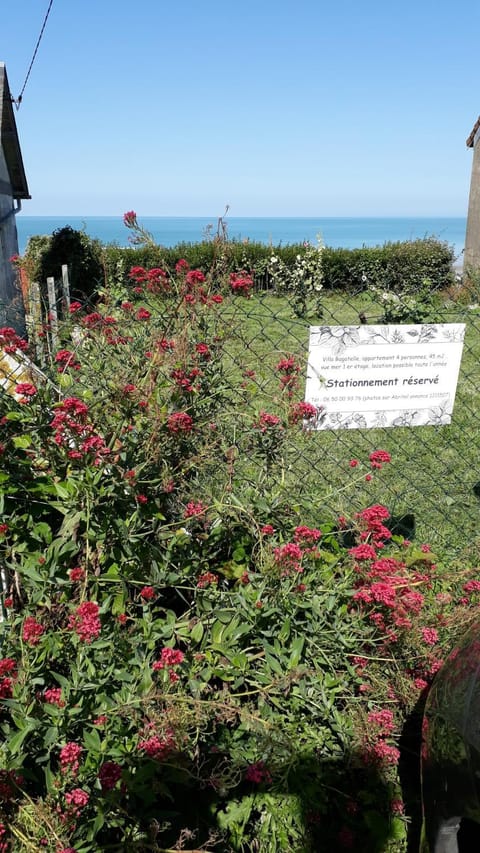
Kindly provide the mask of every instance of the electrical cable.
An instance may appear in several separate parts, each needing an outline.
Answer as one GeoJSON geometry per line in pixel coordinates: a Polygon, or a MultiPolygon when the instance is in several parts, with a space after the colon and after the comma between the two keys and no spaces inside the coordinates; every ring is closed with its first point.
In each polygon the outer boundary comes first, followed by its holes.
{"type": "Polygon", "coordinates": [[[53,2],[53,0],[50,0],[49,4],[42,26],[36,45],[26,76],[22,89],[18,98],[12,98],[12,101],[15,105],[17,110],[18,110],[22,102],[25,89],[40,45],[53,2]]]}

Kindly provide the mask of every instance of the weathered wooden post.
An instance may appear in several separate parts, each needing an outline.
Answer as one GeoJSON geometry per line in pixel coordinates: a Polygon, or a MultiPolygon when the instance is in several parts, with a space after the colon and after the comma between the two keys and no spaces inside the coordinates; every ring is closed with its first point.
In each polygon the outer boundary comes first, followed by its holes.
{"type": "Polygon", "coordinates": [[[30,198],[24,170],[9,86],[4,62],[0,62],[0,326],[5,325],[14,327],[18,333],[23,334],[25,330],[25,312],[21,290],[17,285],[17,272],[9,259],[18,254],[18,239],[15,219],[15,215],[21,208],[21,200],[30,198]]]}
{"type": "Polygon", "coordinates": [[[471,133],[466,142],[467,148],[473,148],[473,157],[469,201],[464,256],[464,268],[467,272],[480,268],[480,116],[473,128],[471,133]]]}

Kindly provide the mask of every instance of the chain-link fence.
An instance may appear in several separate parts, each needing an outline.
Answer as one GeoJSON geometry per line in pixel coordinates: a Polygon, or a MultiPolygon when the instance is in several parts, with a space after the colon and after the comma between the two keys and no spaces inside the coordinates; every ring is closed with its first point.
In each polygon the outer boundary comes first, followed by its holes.
{"type": "MultiPolygon", "coordinates": [[[[420,542],[427,542],[441,555],[475,554],[480,516],[480,473],[477,467],[478,438],[477,413],[480,396],[480,308],[473,302],[475,294],[457,287],[448,294],[434,295],[427,287],[414,294],[379,293],[364,280],[356,292],[321,292],[299,304],[297,297],[287,290],[234,290],[218,300],[215,321],[203,318],[197,329],[197,364],[190,363],[177,340],[175,352],[170,340],[172,295],[167,312],[161,281],[154,286],[131,288],[131,301],[121,289],[107,304],[96,303],[85,316],[80,309],[60,335],[48,322],[30,333],[38,346],[33,361],[59,385],[59,395],[71,392],[70,384],[81,385],[82,373],[75,368],[89,357],[91,370],[97,370],[98,408],[114,377],[126,387],[130,372],[122,343],[126,327],[137,342],[132,351],[146,378],[142,392],[146,399],[154,386],[173,381],[185,410],[209,381],[224,398],[225,412],[229,409],[228,438],[218,450],[217,465],[230,471],[230,476],[252,478],[252,469],[238,458],[252,447],[252,429],[265,438],[275,419],[294,428],[285,430],[275,449],[275,473],[269,471],[285,494],[303,492],[309,505],[305,509],[312,522],[328,513],[333,517],[349,514],[372,502],[385,504],[391,512],[393,531],[420,542]],[[424,323],[465,323],[465,339],[452,422],[441,425],[315,430],[302,414],[307,368],[310,325],[330,327],[418,322],[424,323]],[[366,475],[356,476],[355,459],[365,460],[378,447],[388,452],[393,460],[372,483],[366,475]],[[110,368],[107,372],[98,351],[93,359],[92,333],[99,330],[110,368]],[[135,328],[145,329],[148,323],[150,339],[157,339],[155,354],[144,352],[145,342],[135,328]],[[221,349],[221,371],[213,371],[211,354],[221,349]],[[60,369],[62,382],[54,378],[60,369]]],[[[19,377],[16,373],[13,382],[2,380],[4,389],[11,392],[19,377]]],[[[4,375],[15,368],[3,362],[4,375]]],[[[201,417],[211,417],[206,403],[201,417]]],[[[177,309],[177,322],[185,306],[177,309]]]]}

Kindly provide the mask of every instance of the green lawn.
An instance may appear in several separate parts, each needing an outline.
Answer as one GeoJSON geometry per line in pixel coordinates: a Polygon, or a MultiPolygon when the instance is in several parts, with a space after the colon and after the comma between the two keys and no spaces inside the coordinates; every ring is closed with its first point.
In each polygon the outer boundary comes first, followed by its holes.
{"type": "MultiPolygon", "coordinates": [[[[316,488],[319,503],[334,513],[364,505],[374,499],[387,505],[394,516],[414,515],[416,539],[429,542],[444,554],[455,556],[475,548],[480,520],[480,503],[475,493],[480,474],[477,467],[478,447],[477,414],[480,402],[480,378],[477,367],[480,359],[480,314],[457,304],[445,301],[438,318],[440,322],[467,322],[467,331],[452,423],[448,426],[383,429],[301,432],[284,448],[282,484],[287,493],[290,482],[300,477],[305,483],[305,493],[310,494],[316,488]],[[381,447],[392,454],[392,465],[386,466],[373,488],[361,476],[353,486],[345,487],[354,474],[347,464],[351,458],[366,458],[371,450],[381,447]]],[[[294,354],[303,366],[307,364],[309,325],[358,324],[358,312],[364,312],[370,323],[378,322],[380,308],[367,293],[356,296],[334,293],[324,296],[324,317],[297,318],[292,310],[287,299],[270,295],[257,294],[248,300],[237,299],[226,301],[222,314],[227,328],[227,373],[239,382],[244,369],[255,370],[255,377],[249,379],[244,411],[239,412],[239,418],[249,416],[249,410],[279,411],[282,407],[276,365],[286,354],[294,354]]],[[[303,399],[305,372],[301,376],[297,399],[303,399]]],[[[318,508],[311,507],[312,521],[318,508]]]]}

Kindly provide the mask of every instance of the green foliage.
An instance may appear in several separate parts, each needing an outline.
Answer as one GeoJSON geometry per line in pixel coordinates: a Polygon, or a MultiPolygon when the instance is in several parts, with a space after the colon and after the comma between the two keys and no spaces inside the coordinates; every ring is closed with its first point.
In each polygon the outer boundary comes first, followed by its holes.
{"type": "MultiPolygon", "coordinates": [[[[220,296],[226,282],[186,267],[166,276],[157,261],[153,270],[140,268],[127,280],[120,270],[94,313],[77,306],[61,328],[60,350],[46,357],[45,380],[17,386],[15,399],[1,393],[0,558],[7,582],[2,594],[0,681],[0,778],[4,791],[0,826],[16,851],[154,851],[204,849],[312,853],[320,849],[406,850],[407,832],[397,767],[401,727],[469,611],[462,601],[468,571],[449,573],[430,552],[389,533],[389,510],[376,504],[347,518],[333,516],[325,495],[288,466],[288,441],[306,442],[312,437],[295,414],[300,401],[296,359],[287,353],[270,358],[276,379],[261,400],[254,381],[247,383],[231,350],[238,295],[220,296]]],[[[350,484],[375,478],[390,456],[385,451],[341,468],[339,491],[348,496],[350,484]]]]}
{"type": "Polygon", "coordinates": [[[425,279],[430,279],[433,290],[441,290],[448,287],[453,281],[453,249],[445,243],[432,238],[420,240],[394,243],[387,243],[381,247],[354,249],[356,250],[334,249],[326,249],[323,256],[324,288],[357,292],[371,286],[384,290],[400,293],[405,289],[412,291],[419,287],[425,279]]]}
{"type": "Polygon", "coordinates": [[[46,284],[46,278],[52,277],[58,282],[61,278],[61,267],[65,263],[68,267],[71,293],[72,299],[85,299],[93,296],[103,281],[104,275],[101,260],[101,247],[98,241],[91,238],[83,231],[76,230],[68,226],[55,230],[50,237],[30,237],[25,256],[25,264],[29,270],[31,279],[39,283],[44,299],[47,305],[46,284]]]}
{"type": "Polygon", "coordinates": [[[392,291],[382,291],[376,288],[371,288],[372,295],[376,298],[384,310],[378,322],[386,324],[414,323],[431,323],[438,322],[441,303],[438,295],[434,292],[430,279],[424,279],[419,286],[405,288],[399,293],[392,291]]]}

